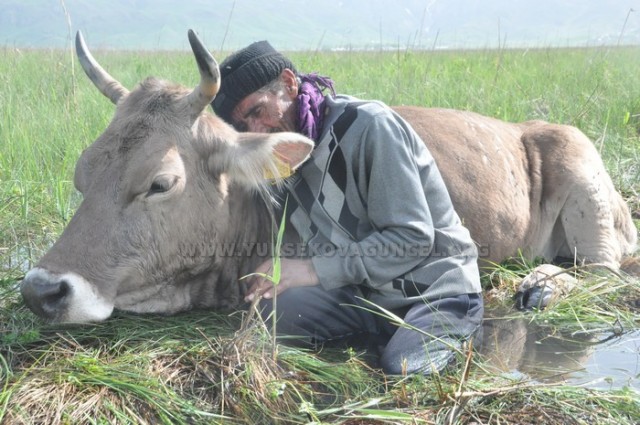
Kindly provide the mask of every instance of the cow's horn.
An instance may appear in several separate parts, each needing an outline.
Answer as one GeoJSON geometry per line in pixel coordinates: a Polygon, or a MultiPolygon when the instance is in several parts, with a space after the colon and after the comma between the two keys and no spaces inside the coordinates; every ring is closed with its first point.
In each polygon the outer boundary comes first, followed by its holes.
{"type": "Polygon", "coordinates": [[[117,103],[120,98],[128,93],[128,90],[112,77],[101,67],[88,50],[82,35],[78,30],[76,37],[76,52],[79,60],[86,74],[97,88],[108,98],[115,104],[117,103]]]}
{"type": "Polygon", "coordinates": [[[200,114],[213,99],[216,95],[220,86],[220,75],[218,65],[213,57],[200,40],[194,31],[190,29],[188,32],[188,38],[197,62],[201,78],[200,84],[190,93],[188,99],[191,110],[194,117],[200,114]]]}

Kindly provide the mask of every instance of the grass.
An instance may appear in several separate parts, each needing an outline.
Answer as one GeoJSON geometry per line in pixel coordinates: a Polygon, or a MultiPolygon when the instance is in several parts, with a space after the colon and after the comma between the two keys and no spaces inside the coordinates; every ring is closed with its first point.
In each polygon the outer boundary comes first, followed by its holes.
{"type": "MultiPolygon", "coordinates": [[[[21,51],[0,48],[0,316],[0,423],[335,423],[352,424],[401,423],[585,423],[635,424],[640,417],[637,389],[597,390],[568,385],[548,384],[494,371],[476,351],[459,355],[462,366],[436,377],[385,377],[369,365],[367,356],[356,349],[328,349],[317,354],[275,343],[263,323],[240,316],[200,311],[171,317],[119,314],[103,324],[88,326],[58,326],[41,323],[21,303],[15,284],[56,238],[81,200],[72,185],[74,165],[82,149],[96,138],[112,118],[113,106],[89,83],[67,51],[21,51]]],[[[383,100],[389,104],[412,104],[469,109],[506,120],[545,119],[579,126],[595,142],[616,185],[638,209],[640,186],[640,47],[432,52],[400,50],[394,52],[290,53],[301,71],[318,71],[333,78],[339,92],[383,100]]],[[[509,310],[509,316],[531,321],[553,332],[574,335],[615,335],[639,328],[637,307],[640,291],[638,280],[582,269],[580,286],[566,299],[543,311],[525,315],[509,310]]],[[[185,52],[131,52],[95,51],[101,63],[128,88],[150,74],[191,85],[199,79],[191,55],[185,52]]],[[[533,264],[504,264],[485,279],[486,299],[492,308],[508,310],[517,280],[533,264]]]]}
{"type": "MultiPolygon", "coordinates": [[[[4,298],[8,303],[3,319],[12,316],[12,321],[3,323],[0,362],[2,369],[0,401],[0,416],[7,423],[307,423],[466,423],[476,420],[486,423],[590,423],[633,424],[640,415],[640,404],[635,390],[599,391],[557,384],[541,384],[524,379],[490,372],[481,356],[472,353],[468,370],[457,369],[431,378],[416,377],[388,378],[368,366],[363,354],[353,350],[332,349],[319,354],[281,345],[276,360],[269,331],[260,321],[244,322],[240,314],[230,315],[207,312],[196,312],[170,317],[118,314],[106,323],[89,326],[60,326],[39,324],[18,301],[4,298]]],[[[558,314],[553,307],[548,313],[540,312],[532,320],[543,322],[558,314]]],[[[624,303],[616,305],[606,301],[613,311],[625,311],[624,303]]],[[[637,284],[628,289],[637,298],[640,292],[637,284]]]]}

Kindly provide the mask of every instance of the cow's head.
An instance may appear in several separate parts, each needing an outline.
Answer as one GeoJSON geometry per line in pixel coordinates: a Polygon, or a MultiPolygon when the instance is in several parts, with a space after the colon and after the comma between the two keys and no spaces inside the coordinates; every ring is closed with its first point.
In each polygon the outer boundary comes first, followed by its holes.
{"type": "Polygon", "coordinates": [[[256,230],[259,211],[246,201],[256,199],[255,192],[265,185],[264,176],[265,169],[276,175],[282,163],[294,169],[306,160],[313,146],[309,139],[294,133],[265,134],[239,133],[212,114],[205,110],[217,93],[220,84],[218,65],[193,32],[189,30],[189,38],[201,76],[200,84],[192,90],[150,77],[130,92],[101,68],[88,51],[79,32],[76,38],[77,55],[86,73],[100,91],[117,106],[114,118],[101,136],[83,152],[76,165],[75,185],[84,198],[76,213],[59,239],[21,283],[21,291],[27,305],[38,315],[48,320],[60,322],[81,322],[100,321],[109,317],[114,308],[130,311],[171,313],[190,308],[225,305],[217,296],[225,290],[216,287],[218,279],[225,274],[225,259],[205,249],[220,243],[231,243],[256,230]]]}

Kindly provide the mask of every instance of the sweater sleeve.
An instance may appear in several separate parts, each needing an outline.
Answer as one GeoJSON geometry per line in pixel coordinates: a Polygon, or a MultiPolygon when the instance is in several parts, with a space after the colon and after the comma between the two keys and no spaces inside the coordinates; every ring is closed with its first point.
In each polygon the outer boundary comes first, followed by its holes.
{"type": "MultiPolygon", "coordinates": [[[[414,269],[432,252],[434,241],[434,226],[424,186],[430,176],[437,175],[433,159],[423,143],[408,125],[389,110],[384,110],[374,115],[362,133],[359,142],[358,157],[351,159],[360,171],[364,169],[366,173],[357,173],[362,181],[358,182],[361,194],[366,200],[369,221],[374,231],[362,240],[353,242],[349,247],[338,247],[334,255],[315,255],[312,260],[322,286],[328,289],[354,284],[364,284],[374,287],[378,287],[414,269]]],[[[429,199],[430,203],[441,201],[429,199]]]]}

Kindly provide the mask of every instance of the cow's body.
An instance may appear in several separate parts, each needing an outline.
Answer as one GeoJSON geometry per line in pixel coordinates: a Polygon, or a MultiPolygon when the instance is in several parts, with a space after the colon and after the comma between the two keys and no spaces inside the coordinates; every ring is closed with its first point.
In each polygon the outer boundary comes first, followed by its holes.
{"type": "MultiPolygon", "coordinates": [[[[118,105],[113,122],[77,162],[75,182],[85,198],[61,237],[22,282],[22,292],[31,310],[50,320],[74,322],[105,320],[115,308],[131,311],[172,313],[196,307],[237,307],[245,287],[237,281],[251,271],[266,253],[263,248],[272,242],[273,228],[261,176],[265,167],[276,173],[278,160],[294,168],[307,158],[313,142],[297,134],[240,134],[204,109],[217,90],[217,72],[209,55],[194,48],[203,80],[212,80],[193,91],[151,78],[129,93],[94,64],[82,65],[103,93],[118,105]]],[[[578,261],[602,262],[616,268],[623,254],[632,251],[637,236],[628,209],[612,184],[592,143],[576,128],[539,123],[511,124],[463,111],[404,107],[396,109],[417,130],[435,157],[459,213],[486,260],[497,261],[522,251],[527,257],[575,256],[578,261]]]]}
{"type": "Polygon", "coordinates": [[[466,111],[409,107],[398,107],[397,111],[410,122],[429,148],[445,180],[455,207],[480,249],[480,256],[491,262],[498,262],[521,251],[526,258],[543,257],[550,260],[560,256],[580,262],[602,263],[617,268],[623,255],[633,252],[636,243],[637,233],[627,205],[615,189],[598,153],[590,140],[575,127],[536,121],[513,124],[466,111]]]}

